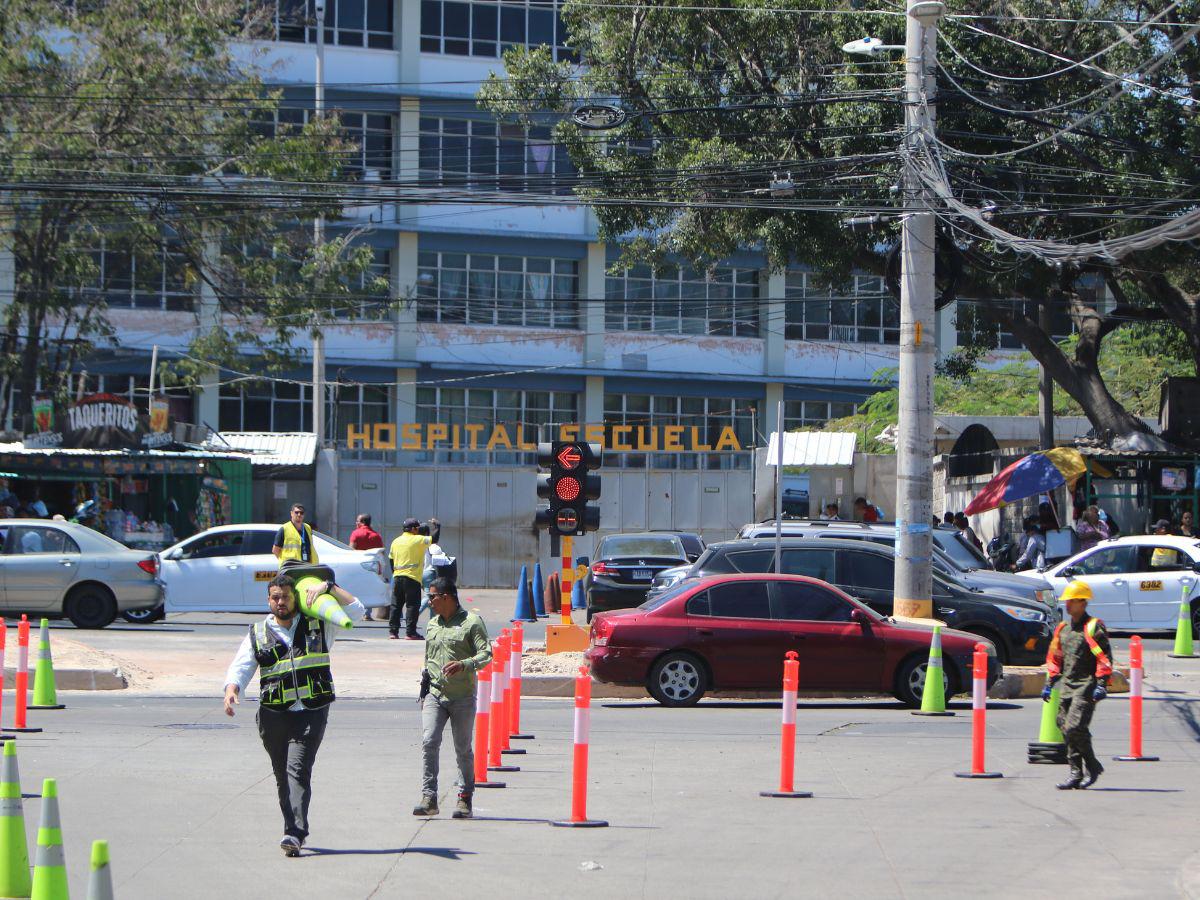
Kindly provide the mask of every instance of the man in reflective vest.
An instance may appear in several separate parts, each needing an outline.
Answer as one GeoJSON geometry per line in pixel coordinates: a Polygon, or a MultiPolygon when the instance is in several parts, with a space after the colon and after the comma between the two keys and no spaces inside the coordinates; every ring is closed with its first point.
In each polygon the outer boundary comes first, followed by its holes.
{"type": "MultiPolygon", "coordinates": [[[[281,572],[268,585],[269,616],[251,626],[226,674],[224,710],[231,717],[256,668],[260,674],[260,701],[257,719],[259,732],[273,768],[285,831],[280,846],[286,856],[297,857],[309,832],[308,823],[312,768],[326,728],[330,704],[335,698],[328,653],[341,628],[304,616],[298,609],[294,579],[281,572]]],[[[310,602],[322,593],[331,593],[344,608],[351,620],[359,619],[365,609],[357,599],[330,581],[309,590],[310,602]]]]}
{"type": "Polygon", "coordinates": [[[315,565],[319,563],[318,553],[314,543],[312,527],[305,523],[305,508],[298,503],[291,506],[289,522],[284,523],[276,532],[272,552],[281,563],[293,560],[307,564],[315,565]]]}
{"type": "Polygon", "coordinates": [[[1042,694],[1043,701],[1049,701],[1053,687],[1061,681],[1061,703],[1056,722],[1066,741],[1070,773],[1067,780],[1057,785],[1060,790],[1087,788],[1095,782],[1104,770],[1093,751],[1089,726],[1096,703],[1107,696],[1108,679],[1112,672],[1111,649],[1106,630],[1101,620],[1087,615],[1087,603],[1093,596],[1089,585],[1073,580],[1061,595],[1067,606],[1067,618],[1056,627],[1047,655],[1047,683],[1042,694]]]}

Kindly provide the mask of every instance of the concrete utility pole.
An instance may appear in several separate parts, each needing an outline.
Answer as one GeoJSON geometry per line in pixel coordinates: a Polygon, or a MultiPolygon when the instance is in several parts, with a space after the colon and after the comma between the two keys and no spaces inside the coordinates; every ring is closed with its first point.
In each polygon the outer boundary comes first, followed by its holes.
{"type": "MultiPolygon", "coordinates": [[[[318,449],[325,445],[325,360],[323,336],[319,314],[312,330],[312,356],[313,372],[312,423],[318,449]]],[[[314,99],[315,115],[320,119],[324,110],[324,22],[325,0],[316,0],[316,45],[314,99]]],[[[324,242],[324,216],[319,214],[314,223],[314,246],[319,251],[324,242]]]]}
{"type": "MultiPolygon", "coordinates": [[[[1053,381],[1044,365],[1039,365],[1039,422],[1040,450],[1052,450],[1055,445],[1053,399],[1053,381]]],[[[1052,320],[1048,297],[1044,298],[1039,309],[1039,327],[1047,334],[1051,334],[1052,320]]]]}
{"type": "Polygon", "coordinates": [[[912,165],[912,154],[919,144],[933,134],[935,115],[933,105],[936,94],[936,25],[946,9],[942,2],[907,0],[905,63],[905,121],[903,191],[906,212],[903,219],[902,248],[898,439],[897,444],[897,555],[894,580],[894,611],[897,616],[932,619],[932,464],[934,452],[933,381],[936,352],[935,261],[936,220],[930,210],[934,197],[922,187],[912,165]]]}

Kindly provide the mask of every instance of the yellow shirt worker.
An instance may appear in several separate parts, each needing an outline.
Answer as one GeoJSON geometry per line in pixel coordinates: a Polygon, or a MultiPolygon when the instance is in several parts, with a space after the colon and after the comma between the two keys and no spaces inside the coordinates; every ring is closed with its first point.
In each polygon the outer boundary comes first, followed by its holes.
{"type": "Polygon", "coordinates": [[[406,640],[422,640],[416,629],[421,593],[421,576],[426,549],[432,542],[432,536],[419,534],[420,522],[411,516],[403,521],[403,533],[392,542],[389,553],[393,569],[393,600],[389,621],[390,639],[398,639],[400,623],[402,616],[406,624],[406,640]]]}

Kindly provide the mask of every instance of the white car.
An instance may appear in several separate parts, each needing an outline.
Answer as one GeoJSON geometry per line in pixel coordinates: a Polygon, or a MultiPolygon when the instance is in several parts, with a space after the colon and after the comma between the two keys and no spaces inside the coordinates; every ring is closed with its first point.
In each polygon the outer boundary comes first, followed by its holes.
{"type": "Polygon", "coordinates": [[[1103,620],[1110,629],[1146,631],[1175,631],[1180,604],[1186,596],[1191,602],[1194,630],[1200,623],[1200,543],[1197,539],[1166,535],[1137,535],[1106,540],[1055,565],[1043,573],[1059,599],[1070,580],[1079,580],[1091,587],[1094,598],[1088,605],[1089,613],[1103,620]]]}
{"type": "MultiPolygon", "coordinates": [[[[266,585],[278,573],[278,562],[271,550],[279,526],[268,524],[240,524],[215,527],[178,543],[160,553],[160,578],[165,586],[165,612],[266,612],[266,585]]],[[[390,605],[390,572],[384,549],[359,551],[322,533],[315,533],[314,539],[320,563],[333,569],[338,584],[370,608],[390,605]]]]}

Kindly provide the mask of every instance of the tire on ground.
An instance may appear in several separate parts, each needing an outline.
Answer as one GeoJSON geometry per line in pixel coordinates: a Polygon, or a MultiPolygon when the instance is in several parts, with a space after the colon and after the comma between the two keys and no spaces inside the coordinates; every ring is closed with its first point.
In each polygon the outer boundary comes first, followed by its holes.
{"type": "Polygon", "coordinates": [[[105,627],[114,621],[118,613],[116,601],[111,592],[105,586],[94,584],[86,584],[75,588],[68,595],[64,604],[64,613],[77,628],[90,629],[97,629],[105,627]]]}
{"type": "Polygon", "coordinates": [[[651,668],[647,681],[647,688],[656,701],[667,707],[683,707],[696,705],[708,688],[708,677],[706,667],[696,656],[685,652],[671,652],[658,659],[651,668]]]}
{"type": "Polygon", "coordinates": [[[135,624],[149,624],[160,620],[165,617],[165,606],[161,604],[151,609],[128,610],[121,613],[120,616],[128,622],[135,624]]]}

